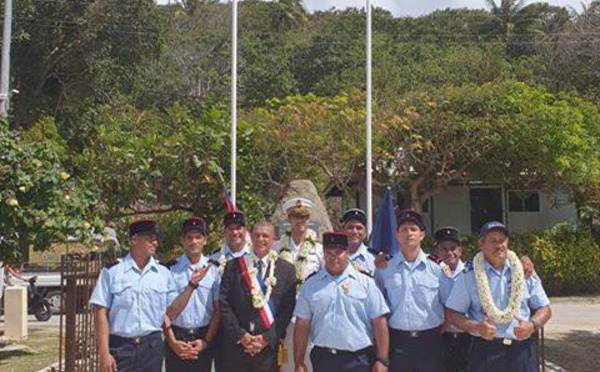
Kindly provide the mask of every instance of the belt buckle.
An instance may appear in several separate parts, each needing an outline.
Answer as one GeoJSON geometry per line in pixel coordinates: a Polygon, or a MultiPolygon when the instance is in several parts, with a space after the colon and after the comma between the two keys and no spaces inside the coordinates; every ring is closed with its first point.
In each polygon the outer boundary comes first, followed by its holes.
{"type": "Polygon", "coordinates": [[[512,340],[508,338],[503,338],[502,341],[503,345],[507,346],[511,346],[512,344],[512,340]]]}
{"type": "Polygon", "coordinates": [[[333,348],[330,348],[329,350],[332,355],[337,355],[337,350],[333,348]]]}
{"type": "Polygon", "coordinates": [[[140,337],[136,337],[133,339],[133,343],[136,345],[139,345],[141,343],[141,339],[140,337]]]}
{"type": "Polygon", "coordinates": [[[186,329],[186,333],[189,335],[191,335],[195,334],[195,330],[191,328],[190,329],[186,329]]]}
{"type": "Polygon", "coordinates": [[[410,337],[413,338],[417,338],[419,336],[419,332],[417,331],[411,331],[409,334],[410,337]]]}

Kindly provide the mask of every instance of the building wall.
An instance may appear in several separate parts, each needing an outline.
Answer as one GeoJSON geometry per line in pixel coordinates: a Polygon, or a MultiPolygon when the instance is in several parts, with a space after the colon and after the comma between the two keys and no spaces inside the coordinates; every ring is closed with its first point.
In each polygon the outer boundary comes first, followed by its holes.
{"type": "Polygon", "coordinates": [[[562,222],[577,223],[577,211],[575,205],[569,199],[568,195],[562,192],[558,192],[553,194],[540,193],[540,212],[507,212],[509,228],[515,232],[524,232],[534,230],[545,229],[550,228],[555,225],[562,222]]]}

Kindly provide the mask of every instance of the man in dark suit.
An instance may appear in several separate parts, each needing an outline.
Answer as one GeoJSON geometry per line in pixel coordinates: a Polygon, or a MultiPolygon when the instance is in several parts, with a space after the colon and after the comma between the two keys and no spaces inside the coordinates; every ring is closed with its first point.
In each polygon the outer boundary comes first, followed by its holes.
{"type": "Polygon", "coordinates": [[[227,263],[222,279],[220,291],[221,319],[224,335],[222,342],[224,358],[222,367],[224,372],[273,372],[278,370],[277,353],[279,342],[283,340],[294,309],[296,296],[296,275],[294,266],[276,255],[271,249],[275,241],[275,230],[272,224],[260,221],[254,228],[252,232],[253,253],[232,260],[227,263]]]}

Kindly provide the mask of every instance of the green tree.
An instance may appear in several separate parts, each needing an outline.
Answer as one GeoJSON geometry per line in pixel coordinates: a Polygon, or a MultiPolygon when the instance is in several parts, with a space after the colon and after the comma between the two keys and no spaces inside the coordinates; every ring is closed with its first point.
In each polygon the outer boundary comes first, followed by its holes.
{"type": "Polygon", "coordinates": [[[15,132],[9,131],[7,122],[1,122],[0,127],[0,197],[2,203],[0,210],[0,259],[16,260],[25,258],[30,247],[39,250],[48,249],[52,243],[66,241],[69,236],[84,241],[89,240],[92,227],[99,229],[102,225],[96,214],[96,193],[94,187],[71,176],[61,163],[59,157],[53,149],[42,142],[30,142],[20,139],[15,132]]]}
{"type": "Polygon", "coordinates": [[[576,195],[585,180],[596,179],[600,170],[599,115],[595,107],[574,94],[551,94],[542,88],[508,80],[478,85],[452,86],[415,92],[378,114],[378,139],[376,147],[377,179],[383,183],[391,182],[403,189],[412,207],[419,208],[430,197],[444,190],[448,185],[476,179],[506,184],[512,187],[535,188],[550,190],[563,186],[576,195]]]}

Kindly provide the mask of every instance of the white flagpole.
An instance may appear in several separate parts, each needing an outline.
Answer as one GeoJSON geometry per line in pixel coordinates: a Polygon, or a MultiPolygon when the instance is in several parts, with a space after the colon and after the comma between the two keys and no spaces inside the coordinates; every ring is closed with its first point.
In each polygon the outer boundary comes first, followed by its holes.
{"type": "Polygon", "coordinates": [[[372,17],[371,0],[366,0],[366,11],[367,15],[366,30],[366,95],[367,93],[366,102],[366,190],[367,194],[366,198],[367,208],[367,220],[368,232],[370,233],[373,227],[372,183],[372,98],[372,54],[371,31],[372,17]]]}
{"type": "Polygon", "coordinates": [[[231,70],[231,200],[234,206],[236,206],[237,189],[236,186],[237,177],[236,173],[237,163],[237,47],[238,25],[238,0],[232,0],[232,47],[231,70]]]}

